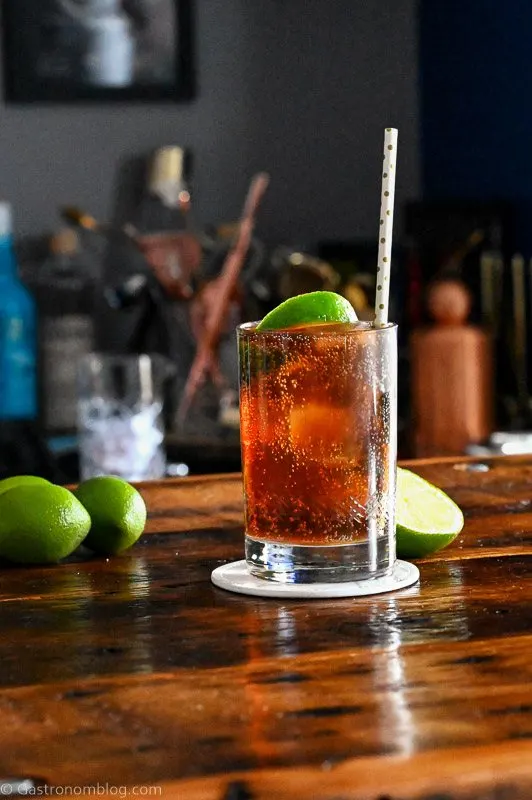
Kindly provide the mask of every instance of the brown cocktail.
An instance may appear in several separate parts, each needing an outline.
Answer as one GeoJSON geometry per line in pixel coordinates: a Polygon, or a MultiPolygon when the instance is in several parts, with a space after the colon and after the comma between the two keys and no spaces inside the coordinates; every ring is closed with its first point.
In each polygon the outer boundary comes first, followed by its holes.
{"type": "Polygon", "coordinates": [[[253,323],[239,327],[241,427],[246,523],[246,558],[252,574],[271,580],[291,583],[362,580],[390,573],[395,560],[394,500],[395,496],[397,347],[395,326],[376,327],[365,323],[330,324],[259,332],[253,323]]]}

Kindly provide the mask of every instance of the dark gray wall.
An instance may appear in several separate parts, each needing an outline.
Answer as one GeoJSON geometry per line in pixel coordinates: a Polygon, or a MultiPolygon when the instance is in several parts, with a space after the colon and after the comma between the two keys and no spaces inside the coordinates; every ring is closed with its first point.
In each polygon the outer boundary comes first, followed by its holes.
{"type": "Polygon", "coordinates": [[[38,234],[57,225],[56,207],[75,202],[103,219],[113,212],[118,163],[166,143],[179,143],[191,148],[195,155],[194,191],[197,215],[201,221],[216,222],[236,216],[252,172],[259,168],[271,171],[272,185],[261,219],[262,232],[272,238],[302,243],[322,238],[375,237],[378,212],[382,129],[391,124],[400,128],[398,202],[418,194],[417,76],[415,24],[415,0],[196,0],[196,22],[199,98],[186,105],[77,107],[3,107],[0,123],[0,195],[14,202],[18,235],[38,234]]]}

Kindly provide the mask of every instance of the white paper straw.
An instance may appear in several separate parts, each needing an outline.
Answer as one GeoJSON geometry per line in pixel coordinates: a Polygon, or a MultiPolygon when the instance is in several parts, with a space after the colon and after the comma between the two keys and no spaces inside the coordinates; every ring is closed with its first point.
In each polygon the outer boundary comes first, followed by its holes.
{"type": "Polygon", "coordinates": [[[388,321],[392,244],[396,169],[398,130],[393,128],[386,128],[384,138],[384,152],[382,182],[381,209],[379,232],[379,243],[377,273],[377,282],[375,312],[375,326],[385,325],[388,321]]]}

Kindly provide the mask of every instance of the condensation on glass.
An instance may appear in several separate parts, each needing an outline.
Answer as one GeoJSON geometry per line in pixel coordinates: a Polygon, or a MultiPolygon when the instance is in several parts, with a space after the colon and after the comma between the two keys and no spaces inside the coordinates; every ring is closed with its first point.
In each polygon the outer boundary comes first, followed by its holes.
{"type": "Polygon", "coordinates": [[[310,327],[296,330],[258,332],[252,323],[238,328],[240,376],[241,433],[245,500],[246,558],[251,574],[270,580],[295,583],[364,580],[389,574],[395,564],[395,483],[396,477],[397,329],[393,324],[378,329],[366,323],[310,327]]]}

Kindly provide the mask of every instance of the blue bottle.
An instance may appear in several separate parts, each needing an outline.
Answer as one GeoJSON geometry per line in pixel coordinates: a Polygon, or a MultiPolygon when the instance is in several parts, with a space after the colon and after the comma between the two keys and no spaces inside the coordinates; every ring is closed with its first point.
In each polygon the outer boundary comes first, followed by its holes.
{"type": "Polygon", "coordinates": [[[12,237],[11,206],[7,203],[0,201],[0,420],[28,420],[35,419],[37,414],[36,363],[36,313],[33,299],[19,279],[12,237]]]}

